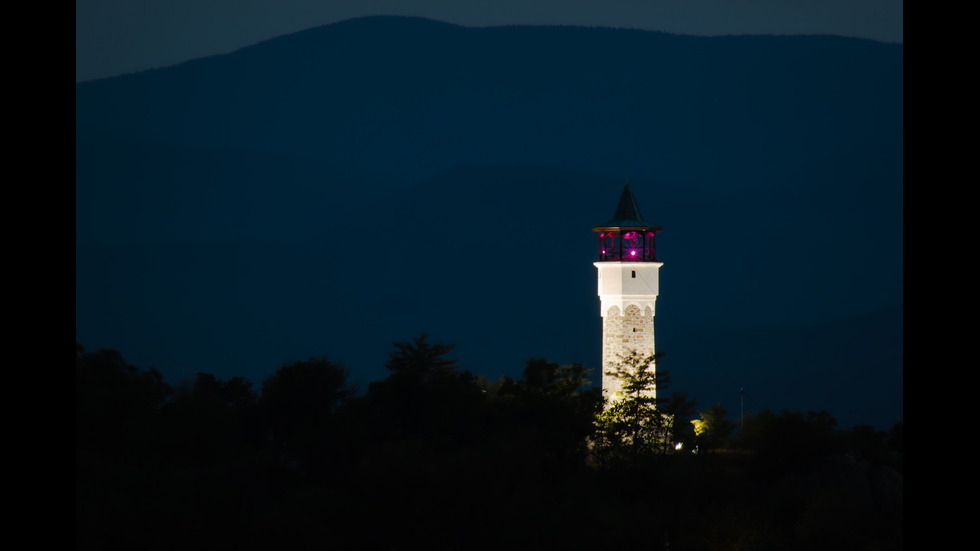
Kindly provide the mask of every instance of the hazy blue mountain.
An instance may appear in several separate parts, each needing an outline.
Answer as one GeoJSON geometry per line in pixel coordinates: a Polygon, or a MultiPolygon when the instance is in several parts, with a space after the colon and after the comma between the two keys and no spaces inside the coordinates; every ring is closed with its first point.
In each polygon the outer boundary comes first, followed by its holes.
{"type": "Polygon", "coordinates": [[[413,178],[433,175],[460,163],[522,163],[624,173],[666,181],[726,189],[788,184],[780,176],[802,164],[829,162],[840,154],[903,128],[903,46],[834,37],[683,37],[654,32],[566,27],[507,27],[470,29],[415,18],[366,18],[330,25],[271,40],[239,51],[166,68],[76,85],[76,125],[120,132],[162,143],[304,155],[322,162],[357,163],[376,171],[413,178]]]}
{"type": "MultiPolygon", "coordinates": [[[[596,295],[594,238],[589,229],[572,225],[577,219],[604,220],[621,185],[619,178],[536,167],[462,166],[363,209],[354,208],[347,218],[325,221],[329,229],[304,241],[262,241],[158,243],[76,248],[76,317],[83,339],[120,347],[138,365],[157,365],[173,378],[190,377],[197,371],[214,371],[227,377],[243,373],[259,382],[284,360],[324,353],[347,362],[363,385],[384,375],[381,367],[390,343],[423,331],[458,345],[457,354],[470,369],[489,376],[518,375],[524,358],[541,355],[561,362],[581,362],[598,369],[600,322],[596,295]],[[367,231],[356,226],[357,219],[384,221],[367,231]]],[[[702,400],[724,400],[732,412],[732,387],[749,386],[758,407],[790,407],[791,403],[855,405],[834,395],[813,401],[813,390],[821,387],[812,380],[842,369],[858,379],[901,369],[901,338],[868,339],[860,355],[837,354],[825,374],[815,375],[813,363],[801,362],[811,348],[835,346],[856,324],[838,325],[837,318],[881,303],[856,293],[875,294],[878,280],[841,273],[834,261],[815,261],[795,282],[780,282],[787,274],[772,268],[795,258],[791,254],[759,253],[759,246],[728,252],[728,217],[717,220],[720,244],[667,225],[660,242],[664,261],[657,327],[661,349],[670,354],[664,365],[676,375],[674,387],[702,400]],[[818,318],[817,329],[786,329],[794,338],[773,338],[773,325],[794,314],[797,326],[818,318]],[[850,295],[852,310],[827,308],[825,296],[842,301],[850,295]],[[719,358],[730,371],[717,374],[712,358],[719,358]],[[867,356],[880,356],[880,363],[867,364],[867,356]],[[768,380],[757,381],[766,370],[773,370],[768,380]],[[775,392],[795,385],[796,392],[775,392]]],[[[804,223],[786,224],[809,208],[800,202],[758,201],[755,194],[725,203],[734,212],[753,218],[762,236],[776,231],[810,251],[824,238],[804,223]]],[[[689,207],[700,203],[682,192],[633,181],[639,197],[646,191],[652,217],[663,207],[711,225],[722,209],[689,207]]],[[[840,232],[827,232],[840,239],[834,251],[848,259],[859,254],[868,232],[849,240],[840,232]]],[[[895,318],[870,318],[860,332],[879,334],[895,328],[895,318]]],[[[860,208],[868,218],[886,216],[873,210],[874,204],[843,203],[845,208],[822,213],[834,219],[847,209],[860,208]]],[[[894,278],[888,267],[863,266],[852,261],[848,265],[894,278]]]]}
{"type": "Polygon", "coordinates": [[[428,331],[435,339],[456,343],[460,361],[476,373],[518,375],[529,355],[598,367],[600,330],[591,227],[612,215],[627,173],[645,218],[665,227],[657,242],[663,261],[657,330],[678,390],[687,390],[707,407],[717,399],[736,412],[732,388],[745,385],[752,409],[826,407],[844,420],[888,424],[901,414],[903,211],[902,46],[830,37],[747,37],[697,38],[627,30],[521,27],[469,29],[418,19],[370,17],[297,33],[225,55],[132,75],[76,85],[76,326],[83,345],[118,347],[135,365],[160,368],[171,382],[201,371],[250,377],[258,384],[283,362],[325,353],[348,364],[362,385],[379,378],[390,343],[428,331]],[[862,404],[856,397],[880,378],[883,395],[862,404]],[[833,380],[847,382],[849,391],[834,392],[833,380]]]}
{"type": "Polygon", "coordinates": [[[110,244],[177,241],[297,240],[322,231],[325,223],[346,215],[352,205],[398,188],[400,182],[357,167],[276,153],[202,148],[193,146],[156,143],[142,139],[76,128],[76,243],[110,244]]]}

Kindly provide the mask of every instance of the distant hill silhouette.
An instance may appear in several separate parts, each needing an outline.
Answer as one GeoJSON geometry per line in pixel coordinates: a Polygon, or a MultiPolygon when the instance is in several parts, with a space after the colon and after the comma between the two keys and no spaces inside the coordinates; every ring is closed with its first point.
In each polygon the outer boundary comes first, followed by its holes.
{"type": "Polygon", "coordinates": [[[738,175],[748,172],[752,185],[783,183],[778,177],[803,163],[832,162],[851,149],[902,130],[903,46],[835,37],[690,37],[643,31],[558,27],[503,27],[470,29],[421,19],[372,17],[329,25],[271,40],[236,52],[126,76],[76,85],[76,125],[116,131],[158,142],[308,156],[323,162],[357,163],[376,171],[414,178],[433,175],[459,163],[525,163],[632,174],[669,182],[741,188],[738,175]]]}
{"type": "MultiPolygon", "coordinates": [[[[595,287],[593,225],[610,217],[627,172],[645,218],[666,228],[657,244],[664,262],[657,320],[658,341],[676,378],[701,403],[720,392],[718,380],[685,379],[681,372],[712,377],[710,360],[695,357],[685,339],[701,338],[723,362],[726,332],[754,350],[774,349],[771,357],[739,367],[749,375],[787,357],[771,328],[814,326],[785,341],[804,351],[863,332],[884,336],[853,342],[827,368],[854,374],[853,387],[866,385],[866,374],[901,373],[903,134],[903,46],[832,37],[689,37],[629,30],[545,27],[468,28],[411,18],[365,18],[296,33],[224,55],[151,71],[76,85],[76,325],[87,347],[117,347],[137,365],[159,368],[170,381],[199,371],[263,379],[284,360],[326,353],[347,363],[362,386],[380,376],[388,345],[424,331],[456,346],[457,357],[472,371],[492,376],[519,371],[528,355],[598,367],[600,322],[595,287]],[[896,360],[868,368],[869,356],[896,360]]],[[[804,360],[770,389],[808,402],[792,409],[824,407],[810,402],[814,362],[804,360]]],[[[901,386],[881,400],[901,402],[901,386]]],[[[832,411],[844,423],[849,413],[832,411]]]]}

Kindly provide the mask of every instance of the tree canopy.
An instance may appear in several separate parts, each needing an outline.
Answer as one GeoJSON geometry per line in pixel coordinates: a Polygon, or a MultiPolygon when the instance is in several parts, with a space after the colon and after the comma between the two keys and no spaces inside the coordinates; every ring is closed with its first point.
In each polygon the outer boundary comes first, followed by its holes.
{"type": "MultiPolygon", "coordinates": [[[[138,369],[113,350],[87,352],[76,342],[76,548],[282,548],[400,548],[406,541],[432,548],[667,548],[788,548],[849,547],[882,548],[901,541],[901,425],[886,434],[863,426],[841,432],[828,412],[764,412],[750,417],[743,432],[725,438],[717,453],[694,455],[673,450],[696,406],[684,393],[666,394],[667,372],[653,367],[659,358],[631,354],[609,370],[623,377],[625,394],[604,409],[600,390],[589,385],[589,371],[580,363],[564,365],[542,358],[527,359],[520,379],[475,377],[449,355],[454,347],[420,336],[391,346],[388,376],[359,396],[349,384],[347,369],[323,356],[281,364],[255,391],[248,379],[202,373],[171,388],[154,369],[138,369]]],[[[715,435],[727,435],[725,409],[719,404],[700,415],[715,435]]]]}
{"type": "Polygon", "coordinates": [[[633,349],[620,356],[620,361],[611,365],[606,373],[620,380],[621,391],[617,396],[607,397],[606,409],[598,416],[595,443],[596,454],[604,461],[627,458],[635,461],[647,455],[671,453],[676,442],[686,438],[687,421],[696,405],[685,393],[675,392],[665,398],[665,392],[670,382],[669,372],[655,366],[663,354],[643,356],[633,349]]]}

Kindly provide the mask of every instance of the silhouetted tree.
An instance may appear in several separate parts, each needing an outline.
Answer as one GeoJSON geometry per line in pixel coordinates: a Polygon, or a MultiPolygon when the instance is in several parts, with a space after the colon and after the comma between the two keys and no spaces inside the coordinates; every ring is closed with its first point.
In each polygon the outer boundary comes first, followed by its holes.
{"type": "Polygon", "coordinates": [[[256,404],[257,396],[250,381],[240,376],[235,376],[226,381],[217,378],[211,373],[198,373],[193,388],[191,399],[196,402],[215,406],[232,407],[246,407],[256,404]]]}
{"type": "Polygon", "coordinates": [[[446,357],[454,347],[440,342],[428,343],[427,335],[423,334],[411,341],[396,342],[385,366],[391,373],[384,381],[370,383],[366,399],[378,409],[381,424],[403,436],[410,434],[436,436],[440,438],[465,439],[471,437],[466,426],[484,398],[484,394],[471,373],[461,367],[456,359],[446,357]]]}
{"type": "Polygon", "coordinates": [[[587,369],[580,363],[565,365],[560,365],[555,362],[539,358],[532,358],[527,361],[521,382],[524,389],[532,393],[553,396],[564,399],[574,396],[584,387],[590,385],[587,369]]]}
{"type": "Polygon", "coordinates": [[[903,422],[900,421],[895,423],[889,431],[887,441],[889,448],[894,452],[900,455],[904,454],[904,429],[903,422]]]}
{"type": "Polygon", "coordinates": [[[180,460],[196,466],[222,463],[254,452],[262,443],[261,417],[257,405],[257,394],[252,388],[252,382],[239,375],[224,381],[209,373],[198,373],[193,385],[181,384],[173,399],[162,409],[173,441],[171,450],[180,460]]]}
{"type": "Polygon", "coordinates": [[[694,428],[691,422],[697,407],[697,402],[689,398],[686,392],[680,392],[674,391],[665,399],[657,398],[657,407],[663,414],[663,433],[670,437],[662,439],[663,453],[669,453],[675,443],[683,443],[686,449],[690,449],[694,443],[694,428]]]}
{"type": "Polygon", "coordinates": [[[727,411],[720,402],[700,414],[700,418],[696,424],[696,443],[700,451],[709,452],[722,446],[727,442],[735,428],[734,423],[727,419],[727,411]]]}
{"type": "Polygon", "coordinates": [[[116,350],[104,350],[88,353],[76,341],[76,390],[75,399],[76,453],[75,457],[76,548],[146,548],[146,534],[154,532],[156,519],[150,513],[157,504],[154,500],[168,466],[158,458],[168,449],[161,420],[161,409],[171,389],[155,369],[142,370],[130,364],[116,350]]]}
{"type": "Polygon", "coordinates": [[[285,364],[263,382],[260,401],[268,420],[274,441],[294,457],[302,456],[308,459],[311,454],[318,455],[324,452],[327,445],[327,434],[331,428],[334,413],[353,396],[353,389],[346,383],[348,372],[343,366],[333,363],[325,357],[321,357],[285,364]]]}
{"type": "Polygon", "coordinates": [[[432,344],[427,341],[428,337],[425,332],[409,341],[397,342],[393,344],[394,350],[388,353],[389,359],[384,366],[394,375],[407,378],[426,378],[447,375],[459,369],[458,360],[446,357],[456,345],[446,344],[440,342],[432,344]]]}
{"type": "MultiPolygon", "coordinates": [[[[892,466],[901,448],[902,424],[887,434],[862,425],[840,432],[828,412],[764,412],[748,419],[739,440],[750,453],[714,455],[709,461],[686,454],[667,454],[695,406],[682,392],[653,401],[648,389],[663,395],[668,376],[664,370],[651,378],[654,358],[632,354],[610,370],[624,379],[624,397],[595,421],[603,400],[581,364],[561,365],[545,359],[528,359],[521,379],[500,378],[495,384],[473,376],[447,355],[453,347],[421,337],[394,345],[388,364],[390,373],[363,397],[354,397],[343,368],[320,357],[283,365],[263,383],[260,399],[244,377],[223,380],[204,372],[172,394],[157,371],[136,369],[114,351],[86,352],[76,345],[76,543],[78,548],[248,548],[261,546],[361,548],[396,548],[408,539],[432,548],[640,548],[656,542],[687,549],[756,548],[901,548],[902,476],[892,466]],[[592,469],[585,463],[582,442],[593,442],[600,459],[635,459],[615,468],[592,469]],[[495,528],[472,531],[474,517],[495,528]],[[386,518],[386,530],[375,529],[378,516],[386,518]]],[[[712,441],[701,445],[708,450],[732,429],[720,404],[701,414],[712,441]]]]}
{"type": "Polygon", "coordinates": [[[128,363],[118,351],[105,349],[85,354],[76,341],[76,442],[79,447],[94,446],[102,450],[134,445],[150,436],[149,424],[171,391],[157,370],[151,369],[143,371],[128,363]]]}
{"type": "Polygon", "coordinates": [[[662,354],[642,356],[635,350],[631,350],[625,355],[620,356],[620,361],[611,366],[606,373],[621,380],[622,397],[611,397],[604,411],[597,417],[596,451],[601,458],[626,457],[635,460],[642,456],[661,452],[665,449],[664,441],[670,438],[668,431],[671,423],[666,412],[657,408],[657,399],[653,396],[654,392],[663,390],[669,380],[669,375],[666,371],[655,372],[655,363],[662,354]]]}
{"type": "Polygon", "coordinates": [[[523,438],[530,440],[529,446],[549,455],[553,459],[568,460],[576,457],[581,458],[587,441],[594,430],[594,417],[602,409],[601,389],[591,388],[587,369],[581,364],[560,365],[555,362],[539,358],[532,358],[527,361],[522,378],[516,382],[508,378],[502,378],[491,404],[509,431],[521,430],[523,438]]]}
{"type": "Polygon", "coordinates": [[[746,418],[744,427],[739,433],[739,444],[747,450],[754,451],[761,462],[780,464],[792,463],[821,454],[838,452],[842,450],[841,441],[835,431],[837,421],[826,410],[801,412],[792,412],[784,409],[778,414],[768,410],[764,410],[757,415],[746,418]]]}

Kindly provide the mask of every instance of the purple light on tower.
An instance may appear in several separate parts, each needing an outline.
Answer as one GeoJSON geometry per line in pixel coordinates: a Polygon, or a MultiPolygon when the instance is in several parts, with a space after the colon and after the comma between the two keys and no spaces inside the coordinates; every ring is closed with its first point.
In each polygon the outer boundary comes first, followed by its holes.
{"type": "Polygon", "coordinates": [[[618,205],[612,219],[592,229],[599,234],[599,262],[657,262],[655,246],[655,232],[661,228],[644,221],[641,215],[628,185],[624,189],[618,205]]]}

